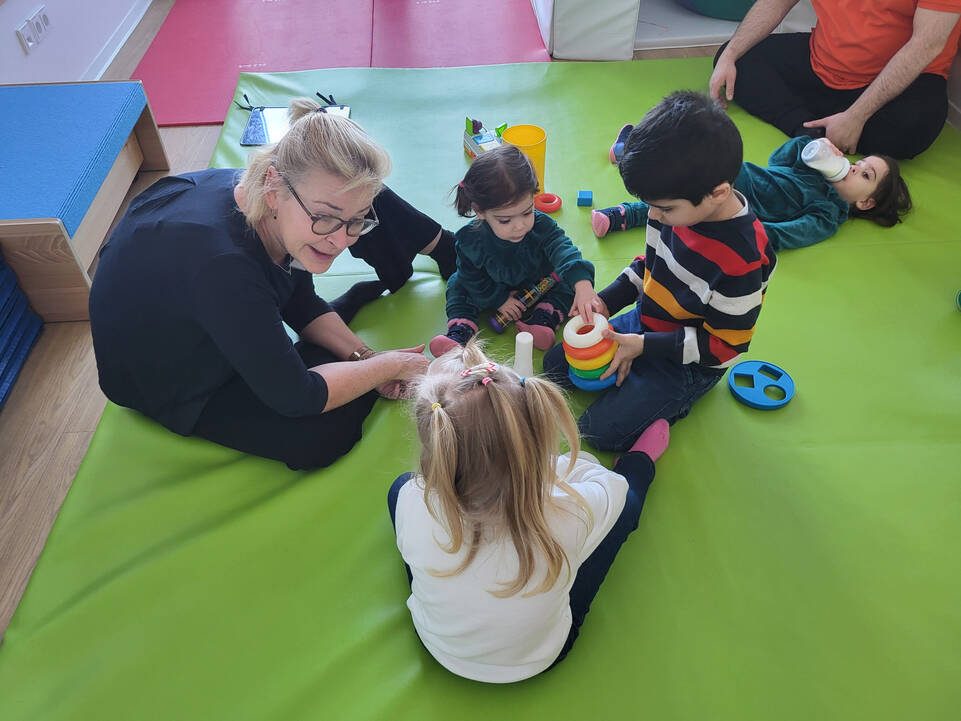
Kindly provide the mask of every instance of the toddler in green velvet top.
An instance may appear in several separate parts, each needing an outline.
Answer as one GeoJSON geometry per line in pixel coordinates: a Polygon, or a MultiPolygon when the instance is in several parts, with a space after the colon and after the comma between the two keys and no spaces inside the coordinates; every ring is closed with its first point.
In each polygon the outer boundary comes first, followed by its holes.
{"type": "Polygon", "coordinates": [[[593,286],[594,269],[554,220],[534,208],[533,199],[537,186],[536,174],[526,156],[514,146],[505,145],[477,156],[462,181],[454,189],[456,211],[463,217],[474,217],[473,221],[456,232],[457,271],[448,279],[446,294],[447,332],[431,340],[430,349],[435,357],[467,342],[478,331],[477,320],[481,310],[495,309],[509,320],[516,321],[517,330],[531,332],[535,347],[545,351],[554,344],[556,329],[566,315],[581,314],[590,322],[595,310],[602,307],[593,286]],[[516,297],[519,291],[554,273],[560,279],[530,310],[516,297]]]}

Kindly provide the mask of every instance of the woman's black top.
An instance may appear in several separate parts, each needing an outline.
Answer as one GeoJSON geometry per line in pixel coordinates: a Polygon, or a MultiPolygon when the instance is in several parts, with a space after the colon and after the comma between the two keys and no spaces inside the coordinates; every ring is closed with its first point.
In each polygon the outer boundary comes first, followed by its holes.
{"type": "Polygon", "coordinates": [[[190,434],[207,400],[237,373],[266,405],[283,415],[297,417],[321,413],[328,399],[324,378],[307,370],[282,323],[286,322],[296,333],[331,309],[316,293],[310,272],[273,264],[259,239],[235,204],[233,192],[240,171],[216,169],[165,178],[138,195],[102,250],[90,297],[90,320],[101,388],[111,401],[143,412],[178,433],[190,434]]]}

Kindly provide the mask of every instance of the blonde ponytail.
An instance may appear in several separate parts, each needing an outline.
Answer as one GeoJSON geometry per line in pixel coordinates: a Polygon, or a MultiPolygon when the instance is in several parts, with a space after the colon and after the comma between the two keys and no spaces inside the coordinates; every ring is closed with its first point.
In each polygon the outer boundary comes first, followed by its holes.
{"type": "Polygon", "coordinates": [[[279,142],[265,146],[250,155],[247,168],[238,180],[245,197],[244,213],[249,224],[255,225],[270,212],[265,198],[266,192],[277,188],[268,187],[267,172],[271,166],[282,172],[292,184],[298,185],[309,172],[318,169],[346,180],[345,190],[360,188],[368,189],[371,200],[380,191],[383,180],[390,172],[390,158],[386,151],[352,120],[320,111],[320,104],[309,98],[294,98],[287,109],[291,127],[279,142]]]}
{"type": "Polygon", "coordinates": [[[592,523],[590,509],[582,497],[557,474],[558,447],[561,437],[566,439],[571,451],[570,473],[580,448],[576,425],[561,391],[553,383],[533,376],[522,380],[514,371],[489,361],[476,341],[472,341],[462,350],[454,350],[437,360],[417,386],[414,409],[422,449],[420,463],[425,488],[424,499],[433,517],[447,530],[449,542],[441,546],[446,553],[456,554],[466,545],[465,558],[452,570],[432,570],[439,577],[461,574],[475,558],[485,529],[507,534],[516,548],[519,564],[517,577],[490,593],[501,598],[521,593],[532,580],[540,558],[547,564],[544,576],[524,596],[549,591],[570,565],[561,545],[552,535],[547,510],[552,505],[552,489],[559,486],[579,505],[588,524],[592,523]]]}

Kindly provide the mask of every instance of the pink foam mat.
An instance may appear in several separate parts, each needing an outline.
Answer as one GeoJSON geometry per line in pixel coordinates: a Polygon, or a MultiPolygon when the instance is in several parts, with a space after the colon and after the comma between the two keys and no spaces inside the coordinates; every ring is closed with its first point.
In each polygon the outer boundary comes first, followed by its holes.
{"type": "Polygon", "coordinates": [[[213,124],[223,122],[240,72],[274,72],[339,67],[428,67],[494,64],[549,60],[529,0],[487,0],[481,4],[458,0],[286,0],[178,0],[131,78],[142,80],[159,126],[213,124]]]}
{"type": "Polygon", "coordinates": [[[441,67],[514,63],[551,60],[544,44],[529,0],[501,0],[478,2],[465,2],[461,0],[374,0],[371,67],[441,67]]]}

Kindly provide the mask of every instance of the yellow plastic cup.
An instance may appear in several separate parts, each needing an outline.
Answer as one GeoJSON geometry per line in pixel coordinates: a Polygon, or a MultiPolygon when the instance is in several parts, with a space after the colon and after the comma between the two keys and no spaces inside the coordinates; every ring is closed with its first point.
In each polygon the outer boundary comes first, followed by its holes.
{"type": "Polygon", "coordinates": [[[502,135],[502,140],[507,143],[518,147],[529,159],[534,169],[538,182],[538,193],[544,192],[544,175],[546,144],[546,131],[540,127],[533,125],[516,125],[507,128],[502,135]]]}

